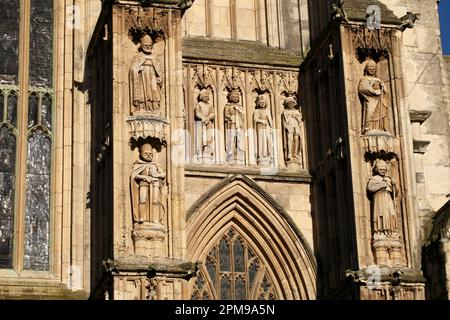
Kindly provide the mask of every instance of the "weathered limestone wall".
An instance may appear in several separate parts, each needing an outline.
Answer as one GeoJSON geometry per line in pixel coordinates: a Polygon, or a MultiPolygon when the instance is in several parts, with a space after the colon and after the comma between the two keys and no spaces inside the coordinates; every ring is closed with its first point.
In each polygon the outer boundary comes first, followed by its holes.
{"type": "Polygon", "coordinates": [[[185,15],[183,24],[184,32],[184,37],[200,37],[214,39],[231,40],[257,41],[272,47],[291,50],[304,53],[309,49],[309,39],[308,16],[307,0],[286,0],[281,1],[273,0],[264,1],[260,0],[197,0],[185,15]]]}
{"type": "MultiPolygon", "coordinates": [[[[257,180],[258,185],[272,197],[291,217],[309,244],[313,249],[312,219],[311,215],[310,192],[310,187],[309,183],[294,183],[275,181],[261,180],[257,180]]],[[[186,182],[185,191],[186,189],[185,200],[186,210],[188,210],[192,205],[212,188],[222,180],[220,175],[217,177],[207,177],[191,176],[186,178],[186,182]]]]}
{"type": "MultiPolygon", "coordinates": [[[[406,86],[404,88],[409,110],[432,111],[431,117],[420,126],[420,139],[431,142],[423,156],[423,175],[427,202],[435,212],[440,209],[445,202],[450,189],[450,179],[441,179],[450,176],[450,131],[448,111],[445,100],[445,90],[446,76],[445,63],[442,56],[442,52],[437,4],[436,0],[428,0],[418,1],[382,0],[398,17],[402,17],[409,11],[422,14],[414,29],[408,29],[403,33],[404,45],[403,61],[406,86]]],[[[421,171],[416,169],[417,174],[421,171]]],[[[421,206],[421,210],[426,209],[421,206]]]]}

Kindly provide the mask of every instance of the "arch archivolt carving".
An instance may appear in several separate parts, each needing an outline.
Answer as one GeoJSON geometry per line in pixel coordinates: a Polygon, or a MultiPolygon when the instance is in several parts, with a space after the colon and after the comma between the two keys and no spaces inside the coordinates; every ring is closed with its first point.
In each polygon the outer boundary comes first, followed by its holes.
{"type": "MultiPolygon", "coordinates": [[[[235,231],[259,259],[272,286],[275,298],[280,299],[315,299],[316,293],[316,265],[311,249],[306,241],[287,214],[273,199],[252,180],[244,176],[239,175],[226,179],[220,183],[201,199],[195,203],[188,213],[187,230],[187,255],[189,260],[204,263],[208,255],[213,248],[229,230],[235,231]]],[[[260,278],[265,276],[259,273],[260,278]]]]}

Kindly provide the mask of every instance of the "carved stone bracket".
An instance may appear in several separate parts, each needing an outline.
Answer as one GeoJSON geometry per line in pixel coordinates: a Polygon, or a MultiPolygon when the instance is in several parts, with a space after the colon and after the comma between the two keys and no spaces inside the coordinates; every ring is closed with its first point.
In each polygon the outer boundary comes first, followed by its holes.
{"type": "MultiPolygon", "coordinates": [[[[425,279],[423,276],[421,271],[404,267],[395,267],[377,266],[377,271],[375,274],[373,266],[355,271],[347,270],[346,275],[348,279],[354,283],[362,285],[366,285],[370,284],[372,278],[373,280],[374,274],[377,278],[379,284],[386,283],[393,285],[407,284],[416,283],[424,283],[425,279]]],[[[375,282],[373,285],[377,285],[375,282]]]]}
{"type": "Polygon", "coordinates": [[[126,257],[119,257],[114,260],[109,259],[103,263],[107,275],[103,278],[107,280],[105,288],[101,288],[103,292],[108,291],[108,298],[116,300],[178,300],[182,298],[182,293],[172,289],[175,287],[181,287],[184,282],[196,276],[199,268],[198,264],[177,259],[167,258],[151,258],[139,256],[130,256],[126,257]]]}
{"type": "Polygon", "coordinates": [[[128,117],[127,121],[130,126],[130,131],[131,139],[136,141],[140,138],[145,139],[149,137],[158,139],[162,142],[167,140],[167,129],[170,123],[164,118],[152,115],[136,115],[128,117]]]}
{"type": "Polygon", "coordinates": [[[431,142],[432,141],[422,140],[418,140],[414,139],[413,141],[413,145],[414,153],[424,154],[426,151],[431,142]]]}
{"type": "Polygon", "coordinates": [[[363,144],[366,152],[371,153],[379,153],[383,152],[388,153],[395,153],[396,139],[388,133],[384,132],[379,132],[375,133],[369,133],[362,137],[363,139],[363,144]]]}

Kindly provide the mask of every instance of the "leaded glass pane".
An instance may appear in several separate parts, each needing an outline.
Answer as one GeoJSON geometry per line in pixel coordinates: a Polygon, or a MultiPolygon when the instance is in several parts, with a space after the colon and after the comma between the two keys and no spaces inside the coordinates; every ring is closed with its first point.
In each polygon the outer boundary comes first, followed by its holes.
{"type": "Polygon", "coordinates": [[[15,127],[17,127],[17,108],[18,98],[16,94],[16,93],[13,92],[9,94],[7,104],[7,118],[10,123],[15,127]]]}
{"type": "Polygon", "coordinates": [[[217,269],[215,261],[211,256],[209,256],[206,261],[206,267],[210,277],[214,287],[215,286],[217,285],[217,269]]]}
{"type": "Polygon", "coordinates": [[[42,117],[41,122],[44,126],[50,130],[51,130],[52,126],[52,98],[49,94],[45,94],[42,99],[41,115],[42,117]]]}
{"type": "Polygon", "coordinates": [[[238,238],[234,243],[234,271],[237,272],[245,272],[244,259],[245,261],[244,252],[244,247],[242,243],[238,238]]]}
{"type": "Polygon", "coordinates": [[[260,267],[259,266],[259,261],[258,259],[254,259],[251,263],[249,267],[249,283],[250,287],[253,287],[254,283],[260,267]]]}
{"type": "Polygon", "coordinates": [[[246,292],[244,278],[243,280],[242,276],[239,276],[235,281],[235,299],[238,300],[245,300],[246,298],[246,292]]]}
{"type": "Polygon", "coordinates": [[[35,93],[34,93],[29,96],[28,103],[28,128],[32,128],[34,126],[38,124],[38,120],[39,96],[35,93]]]}
{"type": "Polygon", "coordinates": [[[32,0],[31,3],[30,51],[30,85],[41,87],[52,87],[53,57],[53,0],[32,0]]]}
{"type": "Polygon", "coordinates": [[[231,292],[231,281],[227,276],[223,276],[221,279],[220,284],[220,291],[221,299],[224,300],[230,300],[232,299],[231,292]]]}
{"type": "Polygon", "coordinates": [[[19,48],[19,0],[0,0],[0,79],[0,84],[18,84],[18,70],[19,48]]]}
{"type": "Polygon", "coordinates": [[[0,130],[0,269],[12,268],[13,245],[14,229],[14,216],[15,182],[15,170],[16,148],[16,139],[6,127],[1,127],[0,130]]]}
{"type": "Polygon", "coordinates": [[[51,141],[42,131],[38,130],[29,138],[28,145],[27,168],[27,186],[26,203],[25,226],[25,250],[24,263],[25,269],[29,270],[48,271],[49,267],[49,249],[50,205],[50,182],[51,160],[51,141]]]}
{"type": "Polygon", "coordinates": [[[4,116],[4,97],[3,92],[0,91],[0,123],[4,121],[5,121],[4,116]]]}
{"type": "Polygon", "coordinates": [[[220,243],[219,255],[220,259],[220,271],[231,271],[231,267],[230,260],[231,259],[230,254],[230,248],[228,242],[224,239],[222,239],[220,243]]]}

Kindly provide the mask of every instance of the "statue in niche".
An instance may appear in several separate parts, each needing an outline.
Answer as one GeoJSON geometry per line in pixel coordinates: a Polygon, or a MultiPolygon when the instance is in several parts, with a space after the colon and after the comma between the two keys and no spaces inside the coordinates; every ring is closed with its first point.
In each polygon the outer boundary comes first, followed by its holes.
{"type": "Polygon", "coordinates": [[[134,164],[131,176],[131,190],[133,209],[133,214],[134,224],[141,224],[145,223],[154,224],[163,224],[164,213],[163,196],[162,190],[164,185],[162,181],[166,178],[166,173],[162,169],[153,159],[153,149],[151,145],[146,143],[139,148],[140,159],[134,164]]]}
{"type": "Polygon", "coordinates": [[[301,131],[300,127],[302,119],[301,113],[297,107],[297,103],[294,97],[287,97],[284,102],[285,109],[282,114],[282,121],[284,130],[285,138],[286,162],[289,163],[301,163],[301,131]]]}
{"type": "Polygon", "coordinates": [[[153,39],[147,34],[140,39],[140,52],[134,57],[129,71],[130,97],[132,105],[132,115],[136,112],[160,114],[162,75],[160,66],[153,52],[153,39]]]}
{"type": "Polygon", "coordinates": [[[213,106],[210,102],[210,98],[209,91],[205,89],[200,92],[196,106],[194,111],[195,115],[195,150],[197,158],[200,159],[206,158],[207,159],[212,159],[214,152],[214,126],[215,114],[213,106]]]}
{"type": "Polygon", "coordinates": [[[397,216],[395,208],[395,203],[398,192],[395,180],[387,175],[387,163],[383,160],[377,160],[374,170],[374,174],[370,179],[367,186],[367,190],[371,199],[372,223],[373,231],[374,235],[382,235],[391,236],[398,233],[398,229],[397,216]]]}
{"type": "Polygon", "coordinates": [[[240,94],[238,90],[233,90],[227,95],[228,102],[225,106],[224,111],[226,146],[227,162],[234,162],[240,164],[244,164],[244,153],[245,149],[244,138],[244,122],[245,116],[243,107],[240,103],[240,94]]]}
{"type": "Polygon", "coordinates": [[[381,79],[377,77],[377,64],[374,60],[369,59],[366,65],[364,75],[359,84],[359,94],[363,108],[363,133],[376,132],[389,132],[389,116],[388,118],[389,109],[388,102],[386,104],[387,90],[381,79]]]}
{"type": "Polygon", "coordinates": [[[258,95],[256,102],[256,109],[254,113],[254,127],[256,131],[256,136],[257,144],[256,153],[258,164],[263,165],[271,165],[273,158],[273,152],[272,131],[273,123],[271,113],[269,108],[267,108],[267,103],[265,95],[258,95]]]}

